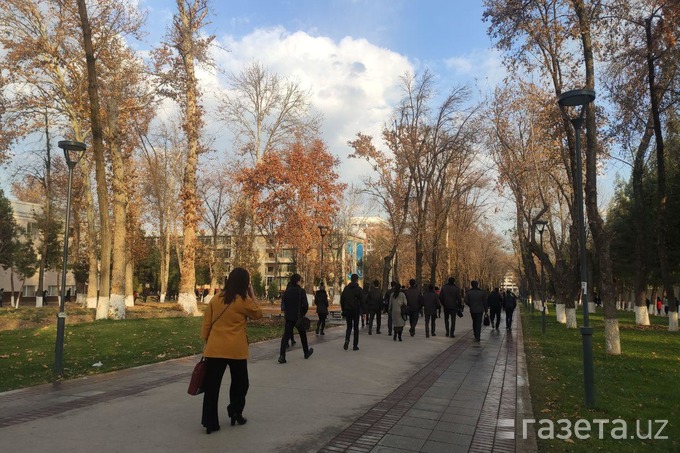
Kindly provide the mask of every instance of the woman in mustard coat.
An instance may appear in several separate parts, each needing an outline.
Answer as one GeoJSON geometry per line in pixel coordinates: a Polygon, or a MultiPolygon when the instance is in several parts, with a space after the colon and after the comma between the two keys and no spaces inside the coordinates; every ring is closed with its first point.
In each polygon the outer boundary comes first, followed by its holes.
{"type": "Polygon", "coordinates": [[[247,319],[258,319],[262,317],[261,309],[256,303],[248,272],[242,268],[234,268],[226,279],[224,290],[212,298],[204,314],[201,336],[205,340],[204,355],[207,361],[207,369],[204,384],[204,394],[202,416],[202,424],[206,429],[207,434],[219,430],[218,403],[222,378],[228,364],[230,370],[231,384],[229,393],[230,403],[227,409],[233,427],[236,423],[243,426],[248,420],[242,416],[249,384],[247,367],[248,349],[248,340],[246,334],[247,319]]]}

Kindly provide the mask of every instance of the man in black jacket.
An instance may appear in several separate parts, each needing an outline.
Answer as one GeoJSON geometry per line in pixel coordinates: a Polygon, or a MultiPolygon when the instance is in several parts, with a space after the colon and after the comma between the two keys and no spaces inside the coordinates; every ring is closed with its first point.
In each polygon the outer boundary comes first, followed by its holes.
{"type": "Polygon", "coordinates": [[[488,304],[490,315],[490,321],[492,329],[499,330],[500,318],[501,318],[502,298],[501,294],[499,292],[499,288],[495,287],[493,291],[488,295],[488,304]]]}
{"type": "Polygon", "coordinates": [[[467,290],[465,296],[465,303],[469,308],[473,323],[473,327],[474,341],[479,342],[481,341],[481,330],[483,315],[488,311],[487,292],[480,289],[478,281],[471,281],[471,289],[467,290]]]}
{"type": "Polygon", "coordinates": [[[341,294],[341,307],[342,313],[346,320],[347,326],[345,340],[343,348],[347,350],[349,344],[350,336],[354,330],[353,351],[359,350],[358,346],[359,336],[359,320],[361,312],[363,297],[363,291],[358,283],[359,277],[357,274],[352,274],[350,283],[344,288],[341,294]]]}
{"type": "Polygon", "coordinates": [[[293,327],[297,328],[303,349],[305,359],[307,359],[313,354],[313,348],[308,348],[307,336],[305,331],[296,326],[298,319],[306,314],[308,310],[308,304],[306,292],[300,285],[302,279],[300,275],[296,273],[291,276],[286,289],[282,297],[282,305],[285,311],[285,325],[283,337],[281,339],[279,363],[286,363],[286,351],[289,339],[293,336],[293,327]]]}
{"type": "Polygon", "coordinates": [[[511,327],[513,318],[513,314],[516,307],[516,298],[509,288],[507,289],[505,294],[503,298],[503,307],[505,311],[506,315],[506,329],[511,331],[511,327]]]}
{"type": "Polygon", "coordinates": [[[411,279],[409,282],[409,287],[404,292],[406,297],[409,314],[410,326],[409,332],[412,337],[415,335],[415,330],[418,320],[420,312],[423,306],[423,301],[421,292],[419,288],[417,288],[415,279],[411,279]]]}
{"type": "Polygon", "coordinates": [[[430,333],[434,336],[436,336],[435,329],[437,314],[440,308],[439,296],[435,292],[433,284],[429,284],[426,292],[422,296],[424,311],[426,337],[429,339],[430,333]]]}
{"type": "Polygon", "coordinates": [[[368,324],[368,334],[372,336],[372,329],[374,318],[376,322],[376,334],[380,334],[382,305],[382,293],[379,287],[380,283],[378,280],[374,280],[372,286],[369,291],[367,296],[368,324]]]}
{"type": "Polygon", "coordinates": [[[456,286],[454,277],[449,277],[448,283],[443,286],[440,292],[440,301],[444,309],[444,323],[446,332],[446,336],[455,337],[454,333],[456,324],[456,318],[458,310],[462,309],[462,300],[460,288],[456,286]],[[452,321],[449,328],[449,318],[452,321]]]}

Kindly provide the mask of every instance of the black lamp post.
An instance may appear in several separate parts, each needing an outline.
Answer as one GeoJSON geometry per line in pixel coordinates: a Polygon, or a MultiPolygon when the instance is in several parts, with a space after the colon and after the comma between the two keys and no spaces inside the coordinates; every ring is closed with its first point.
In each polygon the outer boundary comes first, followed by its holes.
{"type": "MultiPolygon", "coordinates": [[[[546,308],[545,295],[544,276],[543,261],[541,260],[540,288],[541,288],[540,294],[542,303],[542,334],[545,335],[546,331],[546,308]]],[[[548,221],[543,220],[537,220],[533,223],[536,227],[540,237],[541,258],[542,258],[544,253],[543,246],[543,234],[548,221]]]]}
{"type": "Polygon", "coordinates": [[[559,105],[563,107],[582,107],[579,116],[570,120],[575,130],[575,151],[576,171],[574,182],[575,201],[577,209],[577,216],[579,232],[579,253],[581,288],[581,299],[583,310],[583,325],[580,330],[582,335],[584,371],[585,403],[586,407],[594,407],[595,402],[594,385],[594,366],[592,337],[593,329],[589,325],[587,278],[586,236],[584,215],[583,198],[582,163],[580,130],[583,124],[585,113],[585,106],[595,100],[595,90],[574,90],[563,93],[557,99],[559,105]]]}
{"type": "Polygon", "coordinates": [[[318,227],[320,232],[321,240],[321,244],[320,267],[320,271],[321,283],[325,286],[324,263],[324,238],[330,228],[319,223],[318,227]]]}
{"type": "Polygon", "coordinates": [[[55,357],[54,374],[59,377],[63,375],[63,349],[64,341],[65,319],[66,279],[68,255],[68,237],[70,218],[70,211],[72,180],[73,170],[83,155],[86,149],[85,143],[74,141],[59,141],[57,146],[63,149],[68,169],[68,179],[67,200],[64,239],[63,261],[61,287],[61,298],[59,310],[57,317],[57,327],[55,351],[55,357]]]}

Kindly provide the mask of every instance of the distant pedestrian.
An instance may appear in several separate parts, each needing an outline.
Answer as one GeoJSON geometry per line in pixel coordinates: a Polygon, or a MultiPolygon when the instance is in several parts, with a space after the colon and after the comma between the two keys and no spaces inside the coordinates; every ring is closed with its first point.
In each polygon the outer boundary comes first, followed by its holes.
{"type": "Polygon", "coordinates": [[[388,335],[392,336],[393,323],[392,316],[390,316],[390,310],[391,296],[395,291],[399,289],[399,285],[393,280],[390,284],[390,288],[385,294],[383,301],[384,310],[388,315],[387,319],[388,335]]]}
{"type": "Polygon", "coordinates": [[[328,308],[329,304],[328,295],[326,291],[325,287],[322,282],[315,294],[314,299],[314,303],[316,306],[316,310],[318,318],[316,329],[316,335],[325,335],[324,330],[327,318],[329,313],[328,308]]]}
{"type": "Polygon", "coordinates": [[[659,315],[661,315],[661,314],[663,303],[661,299],[661,297],[657,297],[656,306],[658,316],[659,315]]]}
{"type": "Polygon", "coordinates": [[[435,291],[433,284],[429,284],[426,292],[422,296],[425,321],[426,338],[429,338],[430,334],[435,337],[436,335],[435,331],[437,314],[441,307],[439,297],[435,291]]]}
{"type": "Polygon", "coordinates": [[[236,424],[243,425],[248,421],[243,415],[249,384],[247,361],[249,353],[246,327],[248,319],[258,319],[262,317],[262,311],[256,303],[249,273],[244,268],[234,268],[227,277],[223,291],[211,301],[205,312],[202,325],[201,336],[206,343],[203,354],[207,361],[207,370],[204,383],[205,392],[203,400],[202,423],[208,434],[220,429],[218,412],[219,396],[222,379],[227,366],[229,366],[231,378],[229,393],[229,403],[227,410],[232,426],[236,424]]]}
{"type": "Polygon", "coordinates": [[[447,284],[444,284],[440,292],[440,301],[444,310],[444,324],[446,332],[446,336],[455,337],[455,331],[457,312],[463,309],[461,291],[459,287],[455,285],[455,277],[449,277],[447,284]]]}
{"type": "Polygon", "coordinates": [[[513,314],[516,307],[516,298],[509,288],[507,289],[503,297],[503,307],[505,311],[506,319],[506,329],[511,331],[511,327],[513,318],[513,314]]]}
{"type": "Polygon", "coordinates": [[[423,307],[423,301],[420,289],[417,287],[415,278],[409,281],[409,288],[404,291],[407,301],[410,325],[409,333],[412,337],[414,336],[420,313],[423,307]]]}
{"type": "Polygon", "coordinates": [[[376,334],[380,334],[382,305],[382,293],[379,287],[380,283],[377,279],[373,281],[372,287],[369,290],[366,304],[368,313],[368,334],[372,336],[372,330],[374,319],[376,323],[376,334]]]}
{"type": "Polygon", "coordinates": [[[406,320],[405,312],[408,308],[406,298],[404,294],[401,290],[399,284],[393,281],[392,284],[392,289],[389,298],[390,304],[388,310],[390,319],[392,320],[393,340],[396,341],[402,341],[402,335],[406,320]]]}
{"type": "Polygon", "coordinates": [[[279,363],[286,363],[286,350],[288,346],[288,340],[292,337],[294,327],[298,330],[302,346],[305,360],[313,354],[313,348],[309,348],[307,339],[306,332],[297,325],[297,321],[307,313],[308,309],[308,304],[307,295],[305,291],[301,286],[302,277],[295,272],[290,278],[286,289],[282,296],[282,306],[285,307],[285,322],[284,333],[281,341],[280,350],[279,363]]]}
{"type": "Polygon", "coordinates": [[[490,315],[490,320],[492,329],[499,330],[499,326],[500,322],[502,305],[502,297],[499,292],[499,288],[497,286],[488,296],[488,304],[490,315]]]}
{"type": "MultiPolygon", "coordinates": [[[[69,288],[66,293],[66,302],[71,302],[71,288],[69,288]]],[[[44,295],[46,295],[45,292],[44,295]]]]}
{"type": "MultiPolygon", "coordinates": [[[[286,348],[293,347],[296,343],[296,342],[294,338],[294,331],[291,330],[289,340],[287,344],[286,343],[286,348]]],[[[285,314],[286,310],[285,301],[282,296],[283,294],[281,296],[281,310],[284,315],[284,321],[285,319],[285,314]]]]}
{"type": "Polygon", "coordinates": [[[358,283],[359,277],[357,274],[351,274],[350,283],[343,289],[340,300],[342,313],[346,320],[346,328],[345,341],[343,347],[347,351],[352,331],[353,333],[353,351],[359,350],[358,344],[359,340],[359,316],[360,318],[363,302],[363,291],[358,283]]]}
{"type": "Polygon", "coordinates": [[[669,310],[669,303],[668,298],[664,298],[663,300],[663,304],[665,316],[668,316],[669,310]]]}
{"type": "Polygon", "coordinates": [[[2,288],[0,288],[0,307],[3,307],[4,290],[4,287],[2,288]]]}
{"type": "Polygon", "coordinates": [[[488,311],[487,300],[487,293],[479,288],[479,282],[474,280],[471,283],[471,289],[467,290],[465,296],[465,303],[469,308],[473,323],[473,327],[474,341],[479,342],[481,341],[481,330],[483,315],[488,311]]]}

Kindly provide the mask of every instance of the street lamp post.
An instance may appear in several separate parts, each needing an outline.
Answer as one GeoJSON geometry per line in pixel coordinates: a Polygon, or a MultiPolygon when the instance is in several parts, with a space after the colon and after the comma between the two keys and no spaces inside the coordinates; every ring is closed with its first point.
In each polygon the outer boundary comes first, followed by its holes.
{"type": "MultiPolygon", "coordinates": [[[[544,267],[542,259],[541,262],[540,286],[541,290],[540,293],[542,304],[542,334],[545,335],[546,333],[546,306],[545,297],[544,274],[544,267]]],[[[537,220],[533,223],[536,227],[540,237],[540,241],[541,257],[542,258],[544,253],[543,244],[543,234],[548,221],[543,220],[537,220]]]]}
{"type": "Polygon", "coordinates": [[[318,227],[320,232],[321,240],[321,248],[320,267],[320,271],[321,283],[325,286],[324,263],[324,238],[330,228],[319,223],[318,227]]]}
{"type": "Polygon", "coordinates": [[[570,120],[575,130],[575,150],[576,172],[574,180],[575,201],[577,209],[577,217],[579,233],[579,254],[581,289],[581,299],[583,310],[583,325],[580,330],[582,335],[584,369],[585,407],[594,407],[595,402],[594,385],[594,367],[592,335],[594,330],[589,324],[587,281],[586,237],[584,216],[581,145],[580,130],[583,124],[585,113],[585,106],[595,100],[595,90],[574,90],[563,93],[557,99],[559,105],[563,107],[582,107],[579,116],[570,120]]]}
{"type": "Polygon", "coordinates": [[[68,255],[68,237],[70,218],[70,211],[72,180],[73,170],[84,153],[87,146],[83,143],[75,141],[59,141],[57,146],[63,149],[68,169],[68,182],[67,197],[66,214],[64,234],[63,261],[61,287],[61,298],[59,310],[57,317],[57,328],[55,350],[55,356],[54,375],[61,377],[63,374],[63,353],[65,322],[66,279],[68,255]]]}

